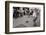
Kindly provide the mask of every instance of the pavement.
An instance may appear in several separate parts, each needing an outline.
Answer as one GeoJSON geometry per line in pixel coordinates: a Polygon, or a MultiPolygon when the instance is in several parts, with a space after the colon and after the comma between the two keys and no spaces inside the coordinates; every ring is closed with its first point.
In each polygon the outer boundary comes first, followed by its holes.
{"type": "MultiPolygon", "coordinates": [[[[16,18],[18,19],[13,18],[13,28],[25,27],[34,27],[34,23],[35,24],[33,20],[35,18],[31,15],[29,16],[25,15],[22,17],[16,18]]],[[[37,22],[36,26],[37,24],[36,28],[38,26],[40,26],[39,19],[38,17],[37,22]]]]}

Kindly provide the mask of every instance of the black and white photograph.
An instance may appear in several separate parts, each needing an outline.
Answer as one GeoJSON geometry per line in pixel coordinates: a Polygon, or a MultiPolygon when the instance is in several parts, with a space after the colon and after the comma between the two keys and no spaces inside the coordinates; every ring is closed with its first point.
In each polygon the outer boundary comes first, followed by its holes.
{"type": "Polygon", "coordinates": [[[5,29],[6,33],[20,33],[33,32],[44,32],[45,30],[45,4],[43,3],[30,2],[23,2],[11,1],[6,1],[5,4],[5,12],[6,16],[5,14],[6,20],[5,26],[6,26],[5,28],[6,30],[5,29]]]}
{"type": "Polygon", "coordinates": [[[26,27],[40,27],[40,9],[39,8],[35,8],[25,7],[13,7],[13,28],[26,27]]]}

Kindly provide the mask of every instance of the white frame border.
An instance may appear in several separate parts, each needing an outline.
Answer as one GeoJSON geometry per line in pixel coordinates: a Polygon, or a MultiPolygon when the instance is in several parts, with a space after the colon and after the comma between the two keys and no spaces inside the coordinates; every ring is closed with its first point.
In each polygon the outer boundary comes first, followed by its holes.
{"type": "Polygon", "coordinates": [[[16,32],[27,31],[32,31],[43,30],[43,5],[39,5],[29,4],[24,4],[18,3],[20,4],[16,3],[10,3],[9,6],[9,10],[10,8],[9,13],[9,19],[10,17],[9,22],[9,32],[16,32]],[[32,27],[20,28],[15,28],[11,27],[13,26],[13,18],[12,20],[13,16],[13,11],[12,7],[14,6],[17,7],[15,6],[24,7],[22,6],[26,7],[35,7],[33,6],[37,7],[41,7],[41,20],[40,25],[41,23],[40,27],[32,27]],[[30,6],[30,5],[31,5],[32,6],[30,6]],[[12,15],[12,16],[11,17],[11,15],[12,15]]]}

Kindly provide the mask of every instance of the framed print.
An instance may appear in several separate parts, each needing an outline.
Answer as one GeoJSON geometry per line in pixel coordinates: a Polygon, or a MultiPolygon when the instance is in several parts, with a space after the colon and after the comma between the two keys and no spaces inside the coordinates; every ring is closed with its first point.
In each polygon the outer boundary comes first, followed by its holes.
{"type": "Polygon", "coordinates": [[[23,2],[11,1],[5,1],[5,33],[8,34],[23,33],[36,32],[44,32],[45,30],[45,3],[41,3],[31,2],[23,2]]]}

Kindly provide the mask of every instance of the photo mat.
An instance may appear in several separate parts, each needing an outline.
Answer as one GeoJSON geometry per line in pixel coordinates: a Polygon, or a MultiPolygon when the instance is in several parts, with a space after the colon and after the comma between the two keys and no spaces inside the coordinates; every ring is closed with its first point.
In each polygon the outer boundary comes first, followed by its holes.
{"type": "MultiPolygon", "coordinates": [[[[13,23],[8,25],[10,25],[10,30],[14,31],[15,32],[16,29],[16,32],[20,31],[21,32],[21,31],[34,31],[35,30],[37,31],[37,30],[41,30],[42,29],[43,30],[43,5],[33,5],[33,4],[31,4],[29,5],[29,4],[22,4],[20,3],[20,4],[16,3],[14,4],[14,3],[10,3],[10,23],[13,23]],[[14,14],[14,12],[17,12],[15,11],[15,7],[23,7],[24,6],[24,9],[26,7],[27,9],[28,7],[32,10],[33,7],[33,12],[34,12],[34,14],[30,15],[30,18],[28,18],[30,13],[26,13],[26,15],[23,16],[23,17],[20,16],[19,18],[16,18],[17,19],[13,18],[14,15],[13,14],[14,14]],[[37,13],[36,13],[36,9],[38,9],[37,13]],[[38,21],[35,21],[38,18],[38,21]],[[40,15],[37,15],[39,13],[40,15]],[[26,22],[29,22],[29,23],[26,23],[26,22]],[[26,27],[26,25],[28,26],[26,27]],[[24,28],[23,26],[25,26],[24,28]],[[36,25],[37,24],[37,26],[36,25]],[[19,26],[20,25],[20,27],[19,26]],[[38,26],[38,25],[40,25],[38,26]],[[37,28],[39,28],[37,29],[37,28]],[[38,16],[38,17],[37,17],[38,16]],[[35,23],[36,23],[36,24],[35,23]],[[38,24],[37,23],[38,23],[38,24]],[[21,26],[22,25],[22,26],[21,26]],[[33,26],[34,26],[34,27],[33,26]],[[36,26],[36,27],[35,27],[36,26]],[[18,28],[17,27],[18,27],[18,28]],[[21,29],[21,30],[20,30],[21,29]],[[24,30],[25,29],[25,30],[24,30]]],[[[26,9],[25,9],[25,12],[27,12],[26,9]]],[[[21,10],[22,8],[20,8],[21,10]]],[[[29,12],[29,10],[28,11],[29,12]]],[[[19,9],[19,8],[18,8],[19,9]]],[[[17,9],[16,9],[17,10],[17,9]]],[[[22,12],[22,11],[21,11],[22,12]]],[[[15,14],[16,15],[16,14],[15,14]]]]}

